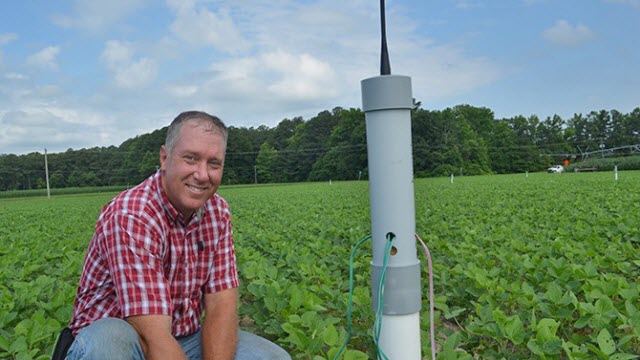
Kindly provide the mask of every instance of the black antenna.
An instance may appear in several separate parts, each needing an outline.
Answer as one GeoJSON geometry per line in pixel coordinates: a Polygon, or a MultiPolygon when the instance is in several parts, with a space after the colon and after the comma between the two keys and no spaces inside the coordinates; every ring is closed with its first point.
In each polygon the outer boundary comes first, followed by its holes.
{"type": "Polygon", "coordinates": [[[390,67],[389,56],[387,46],[386,35],[385,12],[385,0],[380,0],[381,24],[381,56],[380,75],[390,75],[391,73],[390,67]]]}

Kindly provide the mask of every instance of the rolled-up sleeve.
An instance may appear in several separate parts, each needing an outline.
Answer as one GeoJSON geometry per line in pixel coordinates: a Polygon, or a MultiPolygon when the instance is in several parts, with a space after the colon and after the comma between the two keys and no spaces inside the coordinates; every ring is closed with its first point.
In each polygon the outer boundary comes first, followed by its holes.
{"type": "Polygon", "coordinates": [[[239,280],[237,270],[232,228],[229,210],[225,202],[222,202],[216,210],[216,224],[212,227],[218,231],[217,243],[214,249],[213,264],[211,268],[208,281],[204,289],[205,293],[212,293],[239,286],[239,280]]]}

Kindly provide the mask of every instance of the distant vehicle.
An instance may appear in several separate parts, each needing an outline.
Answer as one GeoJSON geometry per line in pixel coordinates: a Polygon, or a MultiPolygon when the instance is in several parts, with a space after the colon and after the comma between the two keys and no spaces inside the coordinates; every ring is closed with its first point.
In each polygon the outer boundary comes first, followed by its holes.
{"type": "Polygon", "coordinates": [[[547,169],[547,172],[550,173],[561,173],[565,171],[564,167],[561,165],[555,165],[547,169]]]}

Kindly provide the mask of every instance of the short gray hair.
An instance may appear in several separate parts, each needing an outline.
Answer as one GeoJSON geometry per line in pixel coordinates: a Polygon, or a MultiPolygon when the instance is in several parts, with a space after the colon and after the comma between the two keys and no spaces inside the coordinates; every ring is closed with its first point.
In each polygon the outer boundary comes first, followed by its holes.
{"type": "Polygon", "coordinates": [[[187,121],[193,120],[208,123],[211,127],[211,131],[219,133],[223,138],[226,149],[227,137],[228,133],[227,128],[220,118],[201,111],[187,111],[178,115],[172,122],[168,128],[165,143],[165,147],[168,153],[170,154],[178,138],[182,125],[187,121]]]}

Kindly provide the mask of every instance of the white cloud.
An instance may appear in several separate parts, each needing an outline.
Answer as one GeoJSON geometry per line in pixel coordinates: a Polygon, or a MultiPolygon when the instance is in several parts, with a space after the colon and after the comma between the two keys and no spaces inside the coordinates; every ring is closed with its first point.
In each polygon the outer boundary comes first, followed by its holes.
{"type": "Polygon", "coordinates": [[[18,35],[14,33],[0,33],[0,46],[3,46],[17,39],[18,37],[18,35]]]}
{"type": "Polygon", "coordinates": [[[268,97],[271,101],[284,102],[316,101],[332,98],[339,94],[338,89],[339,85],[333,70],[329,64],[308,54],[294,54],[279,50],[281,51],[268,52],[255,57],[251,57],[229,60],[225,62],[217,63],[212,66],[212,76],[210,80],[211,85],[229,94],[244,96],[251,98],[257,97],[267,101],[268,97]]]}
{"type": "Polygon", "coordinates": [[[172,96],[180,98],[188,98],[194,95],[198,90],[198,86],[192,85],[170,85],[166,86],[167,93],[168,91],[172,96]]]}
{"type": "Polygon", "coordinates": [[[606,2],[612,3],[616,3],[620,4],[627,5],[637,8],[640,8],[640,0],[606,0],[606,2]]]}
{"type": "Polygon", "coordinates": [[[126,89],[133,89],[143,87],[156,79],[158,64],[153,60],[145,57],[134,60],[133,57],[134,53],[132,44],[113,40],[107,42],[101,57],[114,77],[114,81],[118,87],[126,89]]]}
{"type": "Polygon", "coordinates": [[[195,6],[195,0],[166,0],[167,6],[171,9],[177,12],[186,12],[192,10],[195,6]]]}
{"type": "Polygon", "coordinates": [[[64,28],[77,28],[92,31],[100,31],[118,22],[132,14],[143,6],[146,0],[123,0],[95,1],[75,0],[73,8],[72,14],[56,14],[52,16],[53,23],[64,28]]]}
{"type": "Polygon", "coordinates": [[[267,69],[275,72],[276,76],[275,82],[268,86],[268,90],[283,98],[300,99],[329,98],[338,94],[337,85],[335,81],[335,75],[330,65],[306,53],[295,55],[279,51],[281,52],[268,53],[263,56],[264,64],[267,69]]]}
{"type": "Polygon", "coordinates": [[[29,78],[26,75],[19,73],[13,72],[11,72],[4,74],[4,76],[7,80],[25,80],[29,78]]]}
{"type": "Polygon", "coordinates": [[[565,20],[558,20],[552,27],[544,31],[543,35],[545,39],[556,45],[571,47],[579,46],[591,40],[594,36],[591,30],[584,25],[580,24],[573,26],[565,20]]]}
{"type": "MultiPolygon", "coordinates": [[[[227,2],[216,0],[168,0],[166,5],[173,12],[158,17],[164,30],[137,28],[121,21],[143,3],[135,0],[130,8],[124,1],[108,2],[77,1],[69,16],[57,18],[58,24],[93,31],[121,22],[116,33],[109,33],[109,39],[99,51],[101,63],[111,76],[114,87],[105,87],[88,82],[80,87],[84,93],[44,87],[37,89],[38,78],[19,79],[20,68],[4,70],[14,72],[12,81],[0,81],[0,122],[19,120],[18,111],[33,124],[55,123],[60,126],[31,126],[21,141],[46,144],[45,128],[49,130],[61,149],[116,144],[126,139],[161,127],[180,111],[187,109],[201,109],[221,116],[231,126],[275,125],[285,117],[301,116],[308,118],[334,106],[357,107],[361,105],[360,80],[377,74],[379,67],[379,31],[378,4],[369,0],[318,0],[313,2],[248,0],[227,2]],[[128,121],[125,125],[116,126],[116,119],[128,121]],[[142,88],[145,91],[121,91],[142,88]],[[129,121],[135,113],[136,123],[129,121]]],[[[443,44],[420,34],[425,21],[393,1],[387,5],[387,26],[393,74],[406,74],[412,77],[414,97],[426,104],[481,88],[504,75],[500,66],[490,59],[469,53],[462,43],[456,46],[443,44]]],[[[59,83],[65,85],[77,79],[74,75],[59,83]]],[[[65,52],[74,44],[65,41],[65,52]]],[[[87,73],[101,75],[94,68],[87,73]]],[[[0,149],[10,148],[0,141],[0,149]]]]}
{"type": "Polygon", "coordinates": [[[176,18],[171,25],[171,30],[178,39],[192,46],[201,47],[206,46],[210,46],[223,51],[233,53],[247,49],[247,42],[241,34],[228,10],[224,8],[214,11],[204,8],[195,9],[195,4],[188,2],[174,2],[169,4],[176,12],[176,18]]]}
{"type": "MultiPolygon", "coordinates": [[[[315,116],[319,111],[339,106],[348,107],[361,105],[360,80],[377,74],[379,67],[379,21],[377,4],[369,1],[355,1],[321,0],[311,3],[283,2],[274,7],[262,1],[249,1],[225,3],[234,24],[241,28],[248,45],[245,50],[216,57],[207,71],[183,73],[163,88],[173,106],[208,109],[237,126],[252,126],[262,123],[273,126],[285,116],[315,116]],[[336,13],[335,8],[344,9],[336,13]]],[[[470,55],[460,46],[441,45],[430,39],[417,35],[420,24],[408,16],[407,10],[388,7],[387,17],[392,73],[412,75],[414,96],[425,103],[460,95],[487,85],[504,76],[505,70],[489,58],[470,55]]],[[[167,3],[177,14],[194,12],[195,3],[172,0],[167,3]]],[[[220,14],[221,10],[211,11],[220,14]]]]}
{"type": "Polygon", "coordinates": [[[111,122],[99,114],[87,109],[80,110],[71,108],[54,106],[25,106],[19,110],[8,111],[0,114],[0,126],[4,129],[0,134],[0,149],[18,149],[22,152],[42,151],[44,147],[55,151],[63,151],[71,147],[78,148],[79,144],[83,147],[91,147],[100,145],[93,142],[97,139],[87,134],[98,134],[102,132],[102,127],[110,126],[111,122]]]}
{"type": "Polygon", "coordinates": [[[157,72],[157,67],[155,62],[147,58],[143,58],[137,61],[132,62],[123,67],[120,67],[115,70],[115,79],[118,86],[129,89],[138,88],[148,84],[155,79],[157,72]]]}
{"type": "Polygon", "coordinates": [[[462,0],[457,0],[456,2],[456,6],[457,8],[466,10],[476,8],[482,6],[480,2],[476,1],[462,0]]]}
{"type": "Polygon", "coordinates": [[[57,68],[56,58],[60,51],[60,47],[56,46],[48,46],[38,52],[27,57],[26,63],[32,66],[43,68],[53,69],[57,68]]]}
{"type": "Polygon", "coordinates": [[[102,58],[106,61],[109,66],[114,65],[131,62],[130,61],[133,52],[130,46],[126,43],[114,40],[109,40],[106,44],[105,50],[103,51],[102,58]]]}

